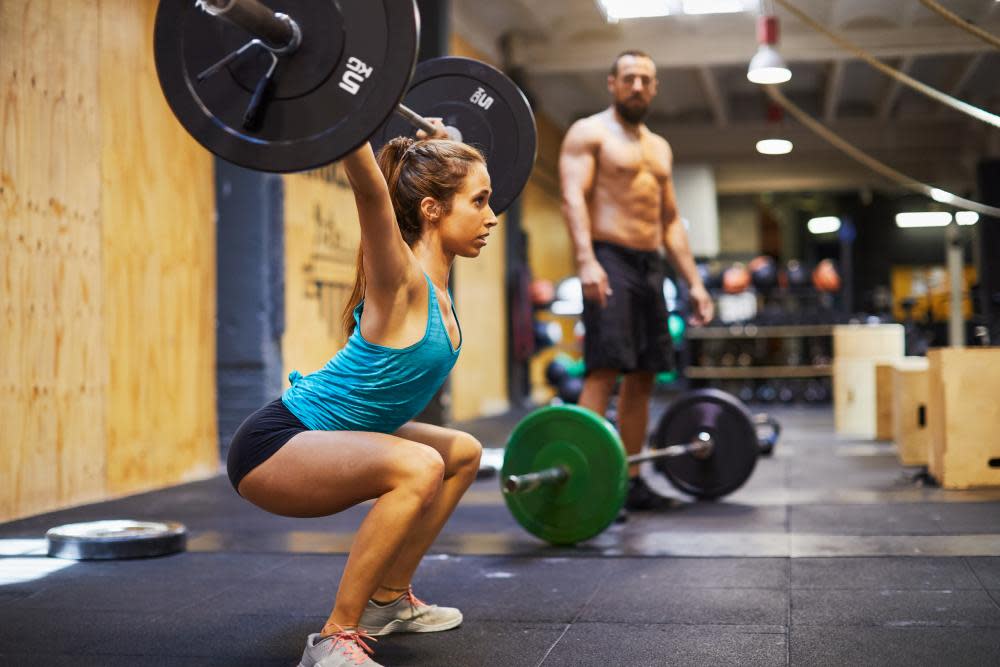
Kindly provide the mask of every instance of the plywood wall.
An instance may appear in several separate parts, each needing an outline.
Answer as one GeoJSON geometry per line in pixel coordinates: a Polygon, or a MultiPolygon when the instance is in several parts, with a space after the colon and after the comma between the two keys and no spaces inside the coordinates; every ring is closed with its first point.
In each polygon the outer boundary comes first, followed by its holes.
{"type": "Polygon", "coordinates": [[[156,86],[151,59],[153,0],[92,3],[9,0],[0,3],[0,95],[0,310],[0,422],[5,428],[0,454],[0,521],[161,485],[215,472],[214,367],[214,231],[211,159],[178,129],[156,86]]]}
{"type": "Polygon", "coordinates": [[[0,219],[0,262],[2,266],[0,346],[0,420],[4,430],[0,463],[0,521],[69,502],[98,498],[103,492],[105,420],[104,407],[108,355],[102,333],[100,174],[100,108],[94,94],[99,82],[99,53],[91,47],[99,39],[99,10],[89,2],[64,13],[56,12],[57,2],[0,2],[0,43],[5,51],[0,63],[0,219]],[[38,56],[59,51],[78,53],[74,60],[38,56]]]}
{"type": "Polygon", "coordinates": [[[107,455],[107,491],[116,495],[212,474],[218,468],[215,387],[215,193],[211,155],[188,136],[169,110],[158,83],[151,51],[156,2],[152,0],[101,0],[100,96],[102,125],[101,186],[104,316],[109,363],[107,455]]]}
{"type": "Polygon", "coordinates": [[[282,353],[286,386],[288,373],[294,369],[304,374],[320,368],[343,346],[345,339],[341,324],[341,314],[353,287],[356,269],[356,254],[360,239],[360,229],[352,192],[341,164],[336,164],[317,171],[284,177],[285,197],[285,331],[282,338],[282,353]]]}
{"type": "MultiPolygon", "coordinates": [[[[505,411],[509,407],[507,381],[507,325],[508,317],[505,289],[506,260],[505,253],[505,218],[501,215],[499,224],[492,233],[488,244],[476,259],[457,259],[454,269],[454,298],[463,333],[463,350],[450,378],[451,386],[451,415],[454,420],[465,420],[505,411]]],[[[489,61],[456,34],[451,41],[451,51],[453,55],[489,61]]]]}

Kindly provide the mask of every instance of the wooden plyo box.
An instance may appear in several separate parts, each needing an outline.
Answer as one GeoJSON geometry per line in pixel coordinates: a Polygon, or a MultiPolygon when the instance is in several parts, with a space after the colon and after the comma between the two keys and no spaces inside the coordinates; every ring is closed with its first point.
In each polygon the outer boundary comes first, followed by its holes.
{"type": "Polygon", "coordinates": [[[833,342],[834,354],[833,373],[835,431],[839,434],[865,438],[875,438],[879,435],[878,423],[876,365],[894,363],[904,357],[904,335],[902,325],[884,325],[844,325],[834,327],[833,342]]]}
{"type": "Polygon", "coordinates": [[[959,489],[1000,485],[1000,347],[984,348],[950,348],[934,349],[929,352],[928,399],[928,421],[930,433],[930,449],[929,472],[944,488],[959,489]]]}
{"type": "Polygon", "coordinates": [[[923,466],[928,465],[930,441],[930,430],[928,426],[928,396],[929,362],[925,357],[907,358],[891,368],[891,389],[892,405],[891,416],[892,430],[900,463],[905,466],[923,466]]]}
{"type": "Polygon", "coordinates": [[[875,365],[875,380],[876,390],[875,394],[876,408],[876,418],[875,439],[880,440],[893,440],[893,414],[894,410],[893,401],[894,394],[893,375],[896,366],[895,362],[882,362],[875,365]]]}
{"type": "Polygon", "coordinates": [[[905,343],[904,328],[898,324],[858,324],[854,325],[838,325],[833,328],[833,359],[896,359],[904,356],[905,343]]]}

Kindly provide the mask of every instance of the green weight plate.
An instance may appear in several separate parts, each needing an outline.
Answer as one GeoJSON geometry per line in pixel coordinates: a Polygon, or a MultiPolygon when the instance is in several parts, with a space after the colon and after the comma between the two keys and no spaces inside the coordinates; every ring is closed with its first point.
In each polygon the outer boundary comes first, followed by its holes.
{"type": "Polygon", "coordinates": [[[712,435],[714,445],[711,456],[702,460],[690,455],[655,459],[654,467],[663,474],[681,491],[701,499],[715,499],[731,493],[743,485],[753,473],[759,453],[756,429],[752,416],[738,399],[724,392],[712,388],[684,393],[672,403],[662,416],[650,440],[650,448],[658,449],[677,444],[692,442],[701,431],[712,435]]]}
{"type": "Polygon", "coordinates": [[[624,502],[627,476],[627,464],[624,448],[616,431],[605,419],[586,409],[571,405],[539,409],[528,416],[516,427],[507,444],[501,474],[501,482],[509,475],[523,474],[561,465],[570,472],[567,480],[557,484],[546,485],[532,491],[503,494],[509,509],[514,517],[527,531],[555,545],[569,545],[594,537],[613,522],[624,502]]]}

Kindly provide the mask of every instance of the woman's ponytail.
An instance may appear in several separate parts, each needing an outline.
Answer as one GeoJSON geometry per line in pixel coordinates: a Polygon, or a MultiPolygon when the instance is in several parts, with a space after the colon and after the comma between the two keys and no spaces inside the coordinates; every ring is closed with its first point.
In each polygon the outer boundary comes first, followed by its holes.
{"type": "MultiPolygon", "coordinates": [[[[464,144],[447,140],[416,140],[410,137],[397,137],[385,144],[378,153],[377,163],[386,181],[393,210],[404,242],[411,247],[423,234],[423,223],[420,216],[420,202],[427,196],[443,202],[446,211],[450,209],[451,199],[460,188],[473,163],[486,163],[481,153],[464,144]]],[[[366,281],[364,270],[362,249],[359,245],[356,269],[356,279],[342,316],[345,335],[349,338],[355,330],[354,310],[364,297],[366,281]]]]}

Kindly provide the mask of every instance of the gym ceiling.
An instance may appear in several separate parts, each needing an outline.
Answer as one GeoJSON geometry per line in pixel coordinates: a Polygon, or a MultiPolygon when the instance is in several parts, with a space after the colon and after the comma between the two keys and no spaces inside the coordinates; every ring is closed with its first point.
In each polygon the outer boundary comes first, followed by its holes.
{"type": "MultiPolygon", "coordinates": [[[[678,164],[712,164],[720,193],[868,188],[887,188],[889,184],[829,146],[786,114],[778,130],[795,144],[791,155],[763,157],[755,152],[754,143],[774,129],[767,122],[767,98],[760,88],[746,79],[747,64],[756,50],[755,24],[760,2],[743,0],[743,12],[711,15],[679,15],[608,22],[596,0],[509,0],[505,2],[453,0],[452,19],[456,32],[492,59],[524,73],[519,80],[539,110],[565,129],[573,120],[606,107],[605,75],[612,58],[623,49],[638,48],[650,53],[658,66],[660,90],[647,124],[671,142],[678,164]]],[[[780,18],[779,50],[794,74],[781,90],[795,103],[856,146],[914,178],[960,193],[974,187],[976,161],[1000,150],[1000,134],[987,125],[949,109],[889,79],[771,1],[763,3],[780,18]]],[[[799,9],[886,63],[926,84],[994,113],[1000,110],[1000,51],[951,24],[915,0],[791,0],[799,9]]],[[[1000,34],[1000,0],[951,0],[945,5],[964,19],[994,34],[1000,34]]]]}

